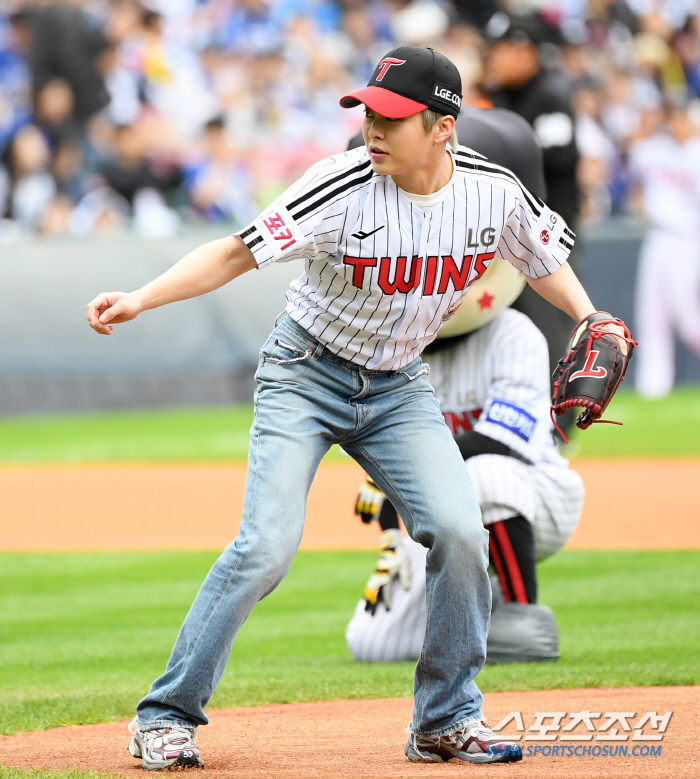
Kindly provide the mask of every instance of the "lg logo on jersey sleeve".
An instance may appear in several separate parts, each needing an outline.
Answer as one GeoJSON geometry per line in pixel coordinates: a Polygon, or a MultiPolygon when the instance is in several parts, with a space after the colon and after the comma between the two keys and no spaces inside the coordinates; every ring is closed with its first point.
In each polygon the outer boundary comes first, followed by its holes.
{"type": "Polygon", "coordinates": [[[530,440],[535,430],[537,422],[536,418],[523,409],[505,401],[501,400],[494,400],[490,405],[488,413],[486,417],[486,421],[496,424],[514,433],[526,442],[530,440]]]}
{"type": "Polygon", "coordinates": [[[566,226],[564,220],[550,209],[545,206],[542,210],[541,214],[534,228],[533,235],[539,241],[540,245],[551,250],[556,246],[563,234],[566,226]]]}

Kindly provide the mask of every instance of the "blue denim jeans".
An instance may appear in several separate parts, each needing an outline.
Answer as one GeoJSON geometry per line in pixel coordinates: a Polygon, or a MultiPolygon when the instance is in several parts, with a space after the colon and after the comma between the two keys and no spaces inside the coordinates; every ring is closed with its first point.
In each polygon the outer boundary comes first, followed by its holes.
{"type": "Polygon", "coordinates": [[[257,602],[273,591],[287,573],[302,538],[307,496],[318,465],[332,443],[341,444],[395,504],[412,539],[428,548],[426,576],[427,621],[425,640],[415,673],[412,730],[424,736],[444,735],[460,728],[467,721],[481,718],[482,696],[473,679],[483,667],[492,595],[488,575],[488,538],[463,460],[444,421],[420,357],[399,372],[365,370],[332,354],[286,314],[263,346],[259,361],[243,514],[239,535],[223,552],[207,576],[183,624],[166,669],[137,708],[138,724],[145,729],[175,724],[195,726],[209,722],[203,710],[222,676],[237,632],[257,602]]]}

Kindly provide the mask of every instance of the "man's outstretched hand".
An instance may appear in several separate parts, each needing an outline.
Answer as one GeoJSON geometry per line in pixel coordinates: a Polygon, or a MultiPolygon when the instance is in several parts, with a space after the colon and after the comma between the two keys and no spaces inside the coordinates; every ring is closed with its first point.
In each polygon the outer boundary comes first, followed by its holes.
{"type": "Polygon", "coordinates": [[[135,293],[112,292],[110,293],[102,293],[92,300],[87,306],[87,317],[90,325],[97,333],[109,335],[113,332],[113,325],[133,320],[143,310],[140,302],[135,293]]]}
{"type": "Polygon", "coordinates": [[[211,241],[196,248],[164,273],[138,290],[130,293],[119,292],[101,293],[87,305],[87,316],[89,324],[98,334],[111,335],[114,325],[132,320],[144,311],[178,301],[189,299],[215,290],[246,272],[258,267],[253,254],[238,235],[211,241]]]}

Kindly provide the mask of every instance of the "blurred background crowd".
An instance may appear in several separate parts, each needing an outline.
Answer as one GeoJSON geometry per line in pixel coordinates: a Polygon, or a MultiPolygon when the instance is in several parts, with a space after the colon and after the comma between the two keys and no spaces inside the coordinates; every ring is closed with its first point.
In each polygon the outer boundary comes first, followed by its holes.
{"type": "Polygon", "coordinates": [[[3,0],[0,17],[0,242],[30,232],[83,235],[131,230],[146,236],[168,236],[185,224],[247,222],[314,161],[344,148],[361,123],[361,112],[340,109],[339,95],[365,84],[380,56],[401,43],[434,46],[460,67],[466,100],[512,108],[529,120],[544,151],[552,206],[574,223],[577,212],[590,221],[636,209],[631,147],[677,118],[691,134],[700,118],[700,33],[696,0],[219,0],[3,0]],[[557,185],[570,188],[554,198],[557,185]]]}

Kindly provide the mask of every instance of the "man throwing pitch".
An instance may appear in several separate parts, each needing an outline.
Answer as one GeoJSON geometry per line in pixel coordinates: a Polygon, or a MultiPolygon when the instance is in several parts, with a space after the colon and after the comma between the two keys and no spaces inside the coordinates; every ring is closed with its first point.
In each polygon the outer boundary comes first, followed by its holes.
{"type": "Polygon", "coordinates": [[[286,311],[260,352],[241,532],[212,567],[184,622],[166,669],[137,708],[129,749],[149,769],[202,764],[195,741],[196,726],[208,724],[204,708],[221,677],[237,632],[257,602],[275,589],[289,568],[302,536],[307,493],[322,456],[336,442],[355,458],[400,512],[410,537],[427,548],[426,587],[427,630],[415,677],[413,716],[405,752],[409,760],[437,762],[455,757],[472,762],[513,761],[522,757],[517,746],[496,737],[483,722],[482,696],[474,680],[484,662],[491,595],[488,574],[488,537],[460,453],[442,416],[419,356],[497,253],[526,274],[537,291],[578,320],[595,310],[565,261],[574,238],[560,219],[524,190],[510,173],[461,147],[452,136],[461,101],[461,82],[455,65],[429,48],[401,47],[389,53],[378,65],[368,87],[341,99],[344,108],[365,104],[365,147],[330,157],[313,166],[248,227],[236,235],[200,246],[160,277],[133,293],[101,293],[88,306],[88,320],[103,335],[148,309],[210,292],[248,271],[281,261],[304,258],[305,270],[288,290],[286,311]],[[440,207],[426,212],[415,198],[440,201],[440,207]]]}

